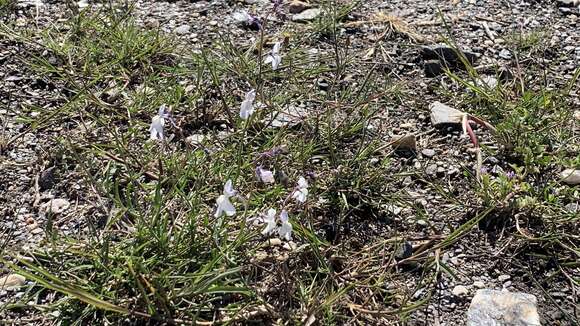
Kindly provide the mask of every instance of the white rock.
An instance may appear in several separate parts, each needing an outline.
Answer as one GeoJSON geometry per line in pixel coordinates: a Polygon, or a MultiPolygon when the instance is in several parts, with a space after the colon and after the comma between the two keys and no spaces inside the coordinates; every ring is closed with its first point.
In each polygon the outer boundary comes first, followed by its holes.
{"type": "Polygon", "coordinates": [[[43,205],[42,208],[46,213],[50,213],[57,214],[64,212],[70,206],[70,202],[68,200],[60,198],[56,198],[51,200],[43,205]]]}
{"type": "Polygon", "coordinates": [[[295,14],[292,18],[293,21],[300,22],[305,22],[310,21],[315,19],[321,14],[321,10],[318,8],[311,8],[313,9],[308,9],[298,14],[295,14]]]}
{"type": "Polygon", "coordinates": [[[483,288],[485,287],[485,283],[481,281],[474,281],[473,284],[473,286],[479,289],[483,288]]]}
{"type": "Polygon", "coordinates": [[[269,117],[265,119],[264,123],[268,125],[273,128],[289,127],[293,127],[298,125],[303,122],[305,118],[309,115],[309,111],[305,108],[300,106],[289,105],[279,111],[272,113],[269,117]]]}
{"type": "Polygon", "coordinates": [[[478,290],[469,307],[466,326],[498,326],[503,325],[526,326],[536,326],[540,325],[539,315],[537,311],[537,300],[534,295],[523,293],[514,293],[506,291],[500,291],[489,289],[478,290]]]}
{"type": "Polygon", "coordinates": [[[434,126],[438,126],[448,124],[461,124],[465,113],[437,101],[430,104],[431,117],[431,121],[434,126]]]}
{"type": "Polygon", "coordinates": [[[498,281],[500,282],[504,282],[510,279],[511,278],[510,275],[504,274],[505,275],[501,275],[498,277],[498,281]]]}
{"type": "Polygon", "coordinates": [[[188,34],[190,32],[191,26],[186,24],[184,25],[182,25],[176,28],[175,28],[174,32],[177,34],[182,35],[188,34]]]}
{"type": "Polygon", "coordinates": [[[10,274],[8,275],[0,278],[0,290],[4,290],[13,289],[20,287],[24,285],[26,280],[23,276],[16,274],[10,274]]]}
{"type": "Polygon", "coordinates": [[[200,145],[205,141],[206,137],[205,135],[201,134],[195,134],[189,136],[185,139],[186,143],[192,146],[200,145]]]}
{"type": "Polygon", "coordinates": [[[466,286],[460,285],[458,285],[454,287],[452,291],[453,295],[460,297],[462,296],[466,296],[469,292],[469,291],[466,286]]]}
{"type": "Polygon", "coordinates": [[[562,170],[561,177],[563,182],[570,185],[576,185],[580,184],[580,170],[567,169],[563,171],[562,170]]]}

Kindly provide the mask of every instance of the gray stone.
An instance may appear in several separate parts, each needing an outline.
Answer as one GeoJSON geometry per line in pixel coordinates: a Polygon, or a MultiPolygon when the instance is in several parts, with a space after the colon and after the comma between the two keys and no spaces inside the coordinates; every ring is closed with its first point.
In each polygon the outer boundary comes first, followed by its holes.
{"type": "Polygon", "coordinates": [[[461,285],[458,285],[454,287],[452,291],[453,295],[459,297],[465,296],[469,294],[469,290],[465,286],[461,285]]]}
{"type": "Polygon", "coordinates": [[[500,282],[504,282],[510,280],[511,276],[506,274],[502,275],[501,274],[498,278],[499,283],[500,282]]]}
{"type": "Polygon", "coordinates": [[[410,135],[406,135],[398,137],[393,140],[392,145],[395,150],[408,151],[415,151],[416,149],[416,139],[415,135],[409,134],[410,135]]]}
{"type": "Polygon", "coordinates": [[[425,61],[424,62],[424,70],[426,77],[435,77],[444,73],[444,69],[440,61],[438,60],[427,60],[425,61]]]}
{"type": "Polygon", "coordinates": [[[502,49],[498,55],[500,58],[508,60],[512,58],[512,55],[510,51],[506,49],[502,49]]]}
{"type": "Polygon", "coordinates": [[[432,164],[428,165],[425,171],[426,174],[430,176],[436,176],[438,167],[436,164],[432,164]]]}
{"type": "Polygon", "coordinates": [[[290,105],[279,111],[272,113],[272,115],[264,121],[268,125],[275,128],[286,127],[294,127],[302,123],[307,116],[309,112],[305,107],[299,106],[290,105]]]}
{"type": "Polygon", "coordinates": [[[421,152],[423,156],[430,158],[434,157],[436,154],[436,152],[432,149],[423,149],[421,152]]]}
{"type": "Polygon", "coordinates": [[[395,253],[395,257],[398,259],[403,259],[407,258],[411,256],[413,251],[413,248],[411,243],[407,241],[404,241],[404,242],[400,244],[395,253]]]}
{"type": "Polygon", "coordinates": [[[42,191],[52,188],[55,182],[55,177],[54,173],[55,167],[53,166],[41,172],[38,182],[40,192],[41,191],[42,191]]]}
{"type": "Polygon", "coordinates": [[[42,210],[47,213],[58,214],[64,212],[70,206],[70,202],[68,200],[60,198],[56,198],[49,201],[42,205],[41,210],[42,210]]]}
{"type": "Polygon", "coordinates": [[[311,8],[313,9],[308,9],[298,14],[295,14],[292,18],[293,21],[298,22],[304,22],[311,21],[315,19],[321,14],[321,10],[317,8],[311,8]]]}
{"type": "Polygon", "coordinates": [[[431,117],[431,121],[434,127],[438,127],[452,124],[457,125],[462,123],[465,113],[437,101],[430,104],[431,117]]]}
{"type": "Polygon", "coordinates": [[[570,203],[565,206],[566,211],[570,212],[571,213],[576,213],[580,212],[580,205],[577,203],[570,203]]]}
{"type": "Polygon", "coordinates": [[[177,34],[182,35],[188,34],[190,32],[191,26],[186,24],[184,25],[182,25],[176,28],[175,28],[174,32],[177,34]]]}
{"type": "Polygon", "coordinates": [[[473,284],[473,286],[479,289],[481,289],[485,287],[485,283],[481,281],[474,281],[473,284]]]}
{"type": "Polygon", "coordinates": [[[563,182],[570,185],[576,185],[580,184],[580,170],[569,169],[565,169],[567,170],[562,171],[560,176],[563,182]]]}
{"type": "Polygon", "coordinates": [[[479,289],[472,300],[468,312],[466,326],[498,326],[502,325],[519,326],[535,326],[540,325],[539,315],[537,309],[537,299],[534,295],[523,293],[515,293],[504,291],[500,291],[489,289],[479,289]]]}
{"type": "Polygon", "coordinates": [[[463,66],[462,59],[465,59],[470,65],[474,64],[477,58],[476,54],[472,52],[456,49],[444,44],[440,45],[428,46],[424,46],[420,49],[422,50],[421,55],[424,60],[440,60],[444,65],[459,66],[459,67],[463,66]]]}
{"type": "Polygon", "coordinates": [[[293,14],[297,14],[301,13],[306,10],[312,7],[311,6],[309,3],[307,3],[302,1],[294,0],[289,5],[289,12],[293,14]]]}
{"type": "Polygon", "coordinates": [[[0,278],[0,290],[4,290],[13,289],[20,287],[24,285],[26,280],[23,276],[16,274],[10,274],[0,278]]]}
{"type": "Polygon", "coordinates": [[[580,0],[557,0],[559,6],[562,7],[576,7],[580,6],[580,0]]]}

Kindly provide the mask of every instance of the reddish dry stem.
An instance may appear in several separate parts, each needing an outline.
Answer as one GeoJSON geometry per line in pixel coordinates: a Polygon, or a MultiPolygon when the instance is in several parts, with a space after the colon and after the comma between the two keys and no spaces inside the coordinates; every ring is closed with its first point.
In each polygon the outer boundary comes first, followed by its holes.
{"type": "Polygon", "coordinates": [[[467,120],[466,125],[466,129],[471,140],[471,141],[476,148],[480,147],[479,146],[476,135],[471,127],[470,123],[477,123],[474,121],[467,120]]]}

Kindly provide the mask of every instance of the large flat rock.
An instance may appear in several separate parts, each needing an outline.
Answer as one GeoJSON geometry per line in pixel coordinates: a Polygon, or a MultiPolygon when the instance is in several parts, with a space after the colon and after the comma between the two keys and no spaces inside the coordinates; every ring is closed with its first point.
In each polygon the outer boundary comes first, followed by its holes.
{"type": "Polygon", "coordinates": [[[476,292],[475,298],[473,298],[468,311],[467,326],[536,326],[540,325],[539,315],[537,311],[537,299],[534,295],[517,292],[511,292],[488,289],[481,289],[476,292]]]}

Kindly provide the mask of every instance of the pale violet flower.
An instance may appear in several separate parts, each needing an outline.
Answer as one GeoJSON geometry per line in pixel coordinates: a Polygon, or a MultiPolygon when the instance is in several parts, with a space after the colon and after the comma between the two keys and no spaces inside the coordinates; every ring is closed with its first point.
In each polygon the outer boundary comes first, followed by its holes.
{"type": "Polygon", "coordinates": [[[282,59],[280,55],[280,52],[281,42],[276,42],[271,52],[266,58],[264,62],[267,63],[265,64],[271,63],[272,67],[273,70],[277,70],[280,64],[282,59]]]}
{"type": "Polygon", "coordinates": [[[292,231],[292,225],[289,221],[288,213],[286,210],[282,210],[281,214],[280,215],[281,225],[278,231],[280,237],[285,239],[288,241],[292,240],[291,239],[292,231]]]}
{"type": "Polygon", "coordinates": [[[155,140],[163,140],[164,138],[164,133],[163,129],[165,124],[165,119],[166,119],[168,115],[165,111],[165,105],[161,105],[159,109],[158,114],[153,117],[152,120],[150,127],[150,139],[155,140]]]}
{"type": "Polygon", "coordinates": [[[263,235],[268,235],[272,233],[273,233],[276,228],[276,210],[274,209],[269,209],[266,215],[262,219],[262,220],[266,225],[262,232],[263,235]]]}
{"type": "Polygon", "coordinates": [[[223,194],[218,197],[216,201],[217,205],[217,209],[214,216],[219,217],[225,213],[228,216],[233,216],[236,212],[235,208],[229,199],[237,193],[233,188],[231,180],[228,180],[224,186],[223,194]]]}
{"type": "Polygon", "coordinates": [[[246,93],[245,98],[241,105],[240,113],[240,117],[245,120],[249,118],[249,117],[254,111],[254,107],[253,103],[255,99],[256,94],[254,89],[253,89],[246,93]]]}
{"type": "Polygon", "coordinates": [[[273,184],[275,181],[274,175],[272,171],[264,169],[260,166],[256,169],[256,173],[260,181],[266,184],[273,184]]]}
{"type": "Polygon", "coordinates": [[[308,183],[304,177],[300,177],[298,183],[298,185],[296,189],[292,195],[292,198],[297,200],[298,202],[303,203],[306,201],[308,194],[308,183]]]}

